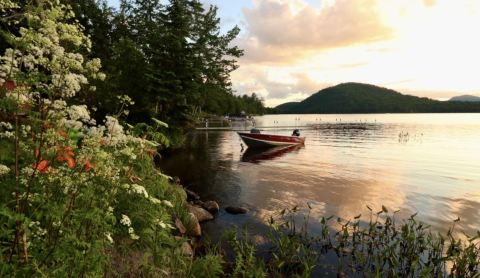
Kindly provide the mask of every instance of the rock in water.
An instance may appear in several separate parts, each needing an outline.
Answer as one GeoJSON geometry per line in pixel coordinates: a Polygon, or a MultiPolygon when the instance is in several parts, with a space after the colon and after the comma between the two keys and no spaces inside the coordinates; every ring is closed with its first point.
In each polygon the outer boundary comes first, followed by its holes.
{"type": "Polygon", "coordinates": [[[189,205],[188,207],[190,212],[194,214],[200,223],[201,222],[206,221],[214,219],[213,215],[211,214],[206,210],[200,207],[189,205]]]}
{"type": "Polygon", "coordinates": [[[225,208],[226,212],[227,212],[231,214],[244,214],[248,212],[248,209],[241,207],[236,207],[230,206],[225,208]]]}
{"type": "Polygon", "coordinates": [[[219,206],[217,202],[213,201],[207,201],[203,203],[202,207],[211,213],[214,214],[218,212],[219,210],[219,206]]]}
{"type": "Polygon", "coordinates": [[[188,230],[187,234],[190,236],[198,237],[202,235],[200,224],[197,218],[194,214],[190,212],[187,216],[188,217],[189,225],[188,225],[190,229],[188,230]]]}

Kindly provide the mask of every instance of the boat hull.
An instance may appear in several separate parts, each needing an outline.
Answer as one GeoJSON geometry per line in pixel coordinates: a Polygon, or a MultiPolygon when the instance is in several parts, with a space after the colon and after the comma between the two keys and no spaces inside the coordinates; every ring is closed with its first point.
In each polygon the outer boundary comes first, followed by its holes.
{"type": "Polygon", "coordinates": [[[244,133],[238,132],[239,135],[248,147],[253,148],[262,148],[280,146],[297,145],[304,144],[305,140],[305,137],[290,136],[274,135],[263,134],[249,133],[244,133]]]}

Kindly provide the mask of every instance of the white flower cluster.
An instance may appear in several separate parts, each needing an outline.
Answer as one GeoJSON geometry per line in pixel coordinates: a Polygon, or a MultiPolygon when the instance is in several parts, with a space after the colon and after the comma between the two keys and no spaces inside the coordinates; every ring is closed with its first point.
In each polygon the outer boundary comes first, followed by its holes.
{"type": "Polygon", "coordinates": [[[14,138],[15,136],[14,132],[6,130],[2,132],[0,132],[0,138],[6,138],[6,139],[10,138],[14,138]]]}
{"type": "Polygon", "coordinates": [[[10,168],[2,164],[0,164],[0,177],[4,175],[6,175],[10,172],[10,168]]]}
{"type": "Polygon", "coordinates": [[[86,63],[84,68],[88,71],[93,73],[92,76],[92,78],[97,79],[102,81],[105,80],[106,77],[104,73],[98,71],[101,67],[101,60],[97,58],[93,58],[95,59],[92,59],[86,63]]]}
{"type": "Polygon", "coordinates": [[[126,147],[119,152],[125,155],[131,159],[134,160],[137,158],[137,154],[136,156],[135,151],[133,147],[128,147],[128,146],[126,147]]]}
{"type": "Polygon", "coordinates": [[[29,96],[27,92],[25,90],[21,90],[17,88],[14,92],[7,92],[6,94],[6,98],[11,100],[15,102],[19,105],[23,105],[30,104],[32,100],[29,96]]]}
{"type": "Polygon", "coordinates": [[[65,75],[57,74],[52,74],[52,83],[54,87],[62,92],[62,96],[68,98],[75,96],[77,92],[81,91],[81,85],[88,84],[88,80],[85,76],[81,74],[70,73],[65,75]]]}
{"type": "Polygon", "coordinates": [[[106,239],[112,244],[114,243],[114,241],[110,233],[108,232],[106,232],[105,235],[106,239]]]}
{"type": "Polygon", "coordinates": [[[33,221],[29,223],[29,227],[33,232],[34,237],[41,237],[47,234],[47,230],[42,228],[39,221],[33,221]]]}
{"type": "Polygon", "coordinates": [[[91,118],[86,105],[73,105],[69,107],[67,111],[69,116],[71,120],[78,120],[84,122],[88,122],[92,119],[91,118]]]}
{"type": "Polygon", "coordinates": [[[149,199],[149,196],[147,190],[142,186],[137,184],[133,184],[129,185],[130,184],[124,184],[122,187],[126,189],[130,192],[132,192],[136,194],[142,195],[147,199],[149,199]]]}
{"type": "Polygon", "coordinates": [[[162,202],[162,201],[154,197],[150,197],[149,199],[152,204],[161,204],[162,202]]]}
{"type": "Polygon", "coordinates": [[[67,104],[64,100],[56,100],[54,101],[53,101],[52,105],[52,109],[57,110],[64,110],[66,108],[67,104]]]}
{"type": "Polygon", "coordinates": [[[0,138],[7,138],[5,139],[13,138],[15,137],[15,133],[13,131],[13,127],[10,123],[6,122],[0,122],[0,138]]]}
{"type": "Polygon", "coordinates": [[[170,201],[166,200],[159,200],[158,198],[152,197],[147,198],[149,199],[152,204],[162,204],[166,206],[166,207],[173,208],[173,204],[170,201]]]}
{"type": "Polygon", "coordinates": [[[21,135],[24,137],[27,137],[31,130],[31,126],[29,125],[21,125],[20,128],[21,135]]]}
{"type": "Polygon", "coordinates": [[[156,219],[154,222],[154,224],[159,226],[164,229],[166,228],[170,229],[174,229],[174,228],[171,224],[167,223],[166,223],[163,221],[159,219],[156,219]]]}
{"type": "MultiPolygon", "coordinates": [[[[56,93],[55,97],[69,98],[74,96],[81,90],[82,86],[89,83],[87,77],[103,80],[106,75],[100,72],[101,64],[99,59],[85,60],[82,54],[76,51],[81,48],[91,51],[91,41],[83,32],[82,27],[77,23],[72,23],[73,12],[66,6],[54,0],[47,9],[33,13],[27,11],[23,15],[30,24],[28,28],[19,26],[19,35],[13,38],[15,42],[20,42],[15,45],[15,50],[7,49],[4,55],[0,57],[0,86],[7,80],[17,80],[17,75],[21,73],[37,72],[44,67],[51,73],[50,81],[40,84],[52,93],[56,93]]],[[[10,0],[0,0],[0,10],[4,11],[18,6],[10,0]]],[[[21,83],[27,87],[31,85],[28,80],[21,83]]]]}
{"type": "Polygon", "coordinates": [[[133,227],[129,227],[128,229],[128,233],[129,233],[131,239],[136,240],[138,240],[140,237],[137,235],[136,235],[134,230],[133,227]]]}
{"type": "Polygon", "coordinates": [[[127,95],[118,95],[117,98],[118,99],[120,103],[128,105],[132,105],[136,103],[127,95]]]}
{"type": "Polygon", "coordinates": [[[0,128],[8,130],[12,130],[13,128],[12,124],[7,122],[0,122],[0,128]]]}
{"type": "Polygon", "coordinates": [[[116,145],[116,144],[124,142],[127,140],[127,136],[124,134],[124,130],[123,127],[116,118],[110,116],[106,116],[105,122],[105,126],[107,131],[108,132],[107,137],[112,145],[116,145]]]}
{"type": "Polygon", "coordinates": [[[134,240],[138,240],[139,238],[139,236],[135,234],[133,227],[131,227],[131,222],[130,218],[126,215],[122,214],[122,219],[120,221],[121,224],[128,227],[128,232],[130,236],[130,238],[134,240]]]}
{"type": "Polygon", "coordinates": [[[10,0],[3,0],[1,1],[0,2],[0,11],[4,12],[5,10],[10,9],[17,8],[19,7],[18,4],[15,3],[10,0]]]}
{"type": "Polygon", "coordinates": [[[7,76],[12,76],[18,73],[19,72],[18,61],[20,58],[22,53],[19,51],[13,51],[15,50],[8,48],[10,49],[6,49],[4,55],[0,57],[0,85],[3,85],[5,83],[7,76]]]}
{"type": "Polygon", "coordinates": [[[60,120],[60,123],[66,126],[67,127],[74,129],[80,129],[82,128],[84,124],[88,124],[93,125],[95,124],[95,120],[91,118],[88,109],[86,105],[72,105],[67,108],[66,112],[68,115],[68,119],[64,118],[60,120]]]}
{"type": "Polygon", "coordinates": [[[129,227],[131,226],[131,222],[130,218],[126,215],[122,214],[122,217],[120,221],[121,224],[129,227]]]}

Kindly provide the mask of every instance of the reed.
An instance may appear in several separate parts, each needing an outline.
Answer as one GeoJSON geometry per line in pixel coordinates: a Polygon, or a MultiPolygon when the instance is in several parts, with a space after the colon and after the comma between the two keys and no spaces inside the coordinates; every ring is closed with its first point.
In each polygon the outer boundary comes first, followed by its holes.
{"type": "MultiPolygon", "coordinates": [[[[254,264],[262,269],[272,277],[311,277],[319,273],[319,267],[336,271],[338,277],[480,277],[480,231],[474,236],[463,235],[454,230],[459,218],[453,222],[451,227],[445,235],[432,232],[429,226],[416,219],[416,214],[400,221],[395,218],[398,211],[390,213],[386,207],[377,212],[368,207],[370,214],[366,221],[360,214],[350,220],[333,217],[321,217],[320,222],[320,232],[314,235],[309,232],[309,225],[313,224],[310,215],[311,208],[308,204],[307,208],[301,209],[297,207],[283,210],[269,219],[270,231],[268,237],[270,244],[270,255],[264,265],[256,259],[254,264]],[[332,254],[336,259],[331,261],[332,254]],[[327,255],[330,260],[324,260],[327,255]]],[[[255,246],[251,243],[248,251],[250,259],[255,250],[255,246]]],[[[249,243],[241,243],[235,238],[235,249],[249,243]]],[[[240,257],[244,264],[245,255],[240,257]]]]}

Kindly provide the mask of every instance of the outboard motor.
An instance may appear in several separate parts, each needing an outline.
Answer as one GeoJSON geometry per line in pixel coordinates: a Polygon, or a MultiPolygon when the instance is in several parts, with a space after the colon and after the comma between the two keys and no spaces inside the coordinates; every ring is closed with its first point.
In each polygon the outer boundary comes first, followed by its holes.
{"type": "Polygon", "coordinates": [[[259,129],[255,128],[252,128],[250,131],[250,133],[255,134],[260,134],[261,133],[259,129]]]}
{"type": "Polygon", "coordinates": [[[292,135],[293,136],[300,136],[300,132],[299,129],[294,129],[292,135]]]}

